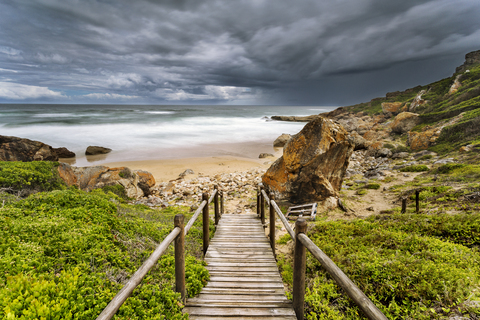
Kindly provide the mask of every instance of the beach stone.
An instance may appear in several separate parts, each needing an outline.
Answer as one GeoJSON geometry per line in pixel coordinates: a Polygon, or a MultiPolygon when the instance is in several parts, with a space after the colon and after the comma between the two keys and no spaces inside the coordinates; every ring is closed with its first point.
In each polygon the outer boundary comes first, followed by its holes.
{"type": "Polygon", "coordinates": [[[191,169],[186,169],[185,171],[179,174],[179,177],[183,177],[182,178],[186,176],[187,175],[194,174],[194,171],[191,169]]]}
{"type": "Polygon", "coordinates": [[[367,149],[372,143],[361,136],[358,132],[354,131],[351,131],[348,136],[349,141],[355,146],[354,148],[355,152],[357,150],[367,149]]]}
{"type": "Polygon", "coordinates": [[[53,148],[50,146],[41,142],[27,139],[10,136],[0,136],[0,161],[22,161],[26,162],[35,161],[58,161],[58,156],[53,148]]]}
{"type": "Polygon", "coordinates": [[[284,133],[275,140],[273,144],[274,147],[284,147],[287,142],[291,139],[291,135],[290,134],[286,134],[284,133]]]}
{"type": "Polygon", "coordinates": [[[259,156],[259,158],[261,158],[274,157],[274,155],[269,153],[261,153],[259,156]]]}
{"type": "Polygon", "coordinates": [[[383,113],[389,117],[393,115],[396,115],[401,112],[402,106],[405,104],[402,102],[382,102],[381,105],[383,113]]]}
{"type": "Polygon", "coordinates": [[[106,154],[112,151],[112,149],[99,146],[88,146],[85,153],[87,155],[91,155],[106,154]]]}
{"type": "Polygon", "coordinates": [[[397,152],[399,153],[394,153],[391,158],[394,159],[403,159],[408,157],[409,155],[409,153],[407,152],[397,152]]]}
{"type": "Polygon", "coordinates": [[[59,147],[61,148],[53,148],[53,149],[59,158],[72,158],[76,156],[77,155],[73,152],[64,147],[59,147]]]}
{"type": "Polygon", "coordinates": [[[306,124],[304,128],[289,141],[284,148],[282,157],[276,160],[263,176],[262,181],[268,192],[273,192],[277,199],[286,199],[294,203],[303,203],[317,201],[322,201],[332,196],[337,196],[342,184],[354,146],[347,138],[347,133],[342,126],[330,119],[319,117],[306,124]]]}
{"type": "Polygon", "coordinates": [[[57,168],[60,178],[65,182],[67,186],[78,186],[78,183],[76,175],[71,166],[65,163],[59,163],[59,165],[57,168]]]}

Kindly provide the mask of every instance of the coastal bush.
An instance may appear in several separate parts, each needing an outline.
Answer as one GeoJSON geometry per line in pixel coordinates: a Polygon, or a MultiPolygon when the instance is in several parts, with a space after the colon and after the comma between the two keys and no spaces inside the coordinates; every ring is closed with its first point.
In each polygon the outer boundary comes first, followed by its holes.
{"type": "Polygon", "coordinates": [[[407,166],[398,170],[401,172],[418,172],[429,171],[429,168],[425,165],[410,165],[412,166],[407,166]]]}
{"type": "Polygon", "coordinates": [[[440,180],[447,181],[470,182],[477,182],[480,178],[480,165],[469,164],[461,163],[448,163],[437,168],[434,172],[441,174],[439,178],[440,180]]]}
{"type": "Polygon", "coordinates": [[[366,189],[375,189],[375,190],[380,188],[380,184],[378,183],[368,183],[363,187],[366,189]]]}
{"type": "Polygon", "coordinates": [[[0,161],[0,188],[5,188],[13,192],[19,192],[23,195],[27,195],[33,192],[56,190],[57,189],[64,189],[65,185],[59,176],[57,169],[58,165],[58,162],[35,161],[31,162],[0,161]]]}
{"type": "Polygon", "coordinates": [[[107,194],[110,192],[111,192],[116,195],[120,198],[124,200],[129,200],[129,197],[128,197],[124,186],[119,184],[115,184],[117,185],[110,185],[102,187],[101,189],[107,194]]]}
{"type": "MultiPolygon", "coordinates": [[[[37,193],[21,200],[6,203],[0,213],[0,318],[13,319],[91,319],[96,317],[129,278],[173,228],[173,216],[181,212],[188,219],[191,215],[187,209],[171,208],[161,211],[151,210],[143,206],[135,206],[121,203],[119,198],[111,192],[106,194],[100,189],[88,193],[74,188],[37,193]]],[[[171,247],[117,313],[117,319],[183,319],[187,317],[180,312],[182,307],[178,294],[174,292],[174,265],[171,247]]],[[[198,241],[198,236],[201,232],[201,226],[197,221],[187,236],[186,283],[188,296],[195,295],[206,283],[209,276],[203,262],[193,256],[201,256],[201,245],[198,241]]]]}
{"type": "MultiPolygon", "coordinates": [[[[317,222],[310,228],[308,235],[316,245],[326,253],[379,308],[390,319],[426,319],[439,318],[456,310],[468,310],[467,300],[480,300],[474,293],[479,286],[480,256],[479,252],[461,245],[412,231],[422,229],[413,223],[404,226],[400,223],[384,223],[375,217],[368,220],[317,222]]],[[[335,283],[314,257],[307,254],[306,319],[362,319],[361,311],[356,306],[335,283]]],[[[290,268],[284,266],[291,265],[292,261],[282,261],[282,277],[292,287],[290,268]]],[[[407,222],[409,217],[405,217],[401,222],[407,222]]]]}

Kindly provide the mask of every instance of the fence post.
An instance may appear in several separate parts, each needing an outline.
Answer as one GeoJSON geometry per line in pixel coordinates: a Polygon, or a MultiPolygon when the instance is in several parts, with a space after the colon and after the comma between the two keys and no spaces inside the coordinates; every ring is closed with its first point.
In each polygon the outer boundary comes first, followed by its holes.
{"type": "Polygon", "coordinates": [[[273,253],[276,258],[275,245],[275,236],[276,231],[275,224],[276,219],[275,215],[275,211],[273,206],[274,194],[270,193],[269,197],[270,197],[269,215],[270,227],[270,232],[269,230],[270,238],[270,242],[273,253]]]}
{"type": "Polygon", "coordinates": [[[224,213],[224,198],[223,191],[224,190],[220,191],[220,218],[224,213]]]}
{"type": "Polygon", "coordinates": [[[304,306],[305,284],[306,256],[306,249],[300,241],[299,242],[298,235],[300,233],[306,233],[307,229],[307,223],[305,219],[301,218],[296,220],[295,227],[295,237],[296,235],[295,244],[294,258],[293,281],[293,306],[296,316],[298,320],[304,320],[304,306]]]}
{"type": "Polygon", "coordinates": [[[401,213],[406,213],[407,203],[407,199],[408,198],[404,197],[402,199],[402,206],[401,213]]]}
{"type": "Polygon", "coordinates": [[[257,217],[260,217],[260,199],[261,195],[260,190],[260,186],[257,186],[257,217]]]}
{"type": "Polygon", "coordinates": [[[202,202],[205,200],[207,202],[203,209],[203,251],[204,255],[206,254],[209,244],[209,203],[208,205],[209,198],[209,194],[207,193],[203,193],[202,196],[202,202]]]}
{"type": "Polygon", "coordinates": [[[265,201],[264,196],[262,190],[264,190],[264,188],[262,184],[260,187],[260,214],[261,222],[265,229],[265,201]]]}
{"type": "Polygon", "coordinates": [[[420,191],[418,190],[416,190],[416,213],[418,214],[420,210],[419,197],[419,195],[420,191]]]}
{"type": "Polygon", "coordinates": [[[186,296],[185,275],[185,256],[184,252],[185,248],[184,221],[184,216],[181,214],[176,214],[174,220],[174,226],[180,228],[180,232],[175,241],[175,272],[176,288],[176,292],[179,292],[181,295],[181,300],[184,304],[186,296]]]}
{"type": "Polygon", "coordinates": [[[214,206],[215,222],[215,226],[217,226],[220,218],[219,201],[219,194],[218,185],[215,185],[214,188],[216,192],[214,198],[214,206]]]}

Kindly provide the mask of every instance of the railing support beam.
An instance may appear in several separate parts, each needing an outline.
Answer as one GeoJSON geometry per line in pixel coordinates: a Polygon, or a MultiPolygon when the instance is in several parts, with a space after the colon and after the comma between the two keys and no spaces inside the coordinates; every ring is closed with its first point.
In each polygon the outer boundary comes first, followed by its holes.
{"type": "Polygon", "coordinates": [[[293,281],[293,306],[296,316],[298,320],[304,320],[304,306],[305,284],[306,258],[306,249],[302,243],[298,239],[298,235],[306,233],[307,229],[307,221],[301,218],[296,221],[295,226],[295,233],[296,237],[294,253],[293,281]]]}
{"type": "Polygon", "coordinates": [[[274,195],[273,193],[270,193],[269,217],[270,225],[269,227],[270,243],[273,253],[273,254],[276,258],[275,242],[276,232],[276,227],[275,223],[276,219],[275,214],[275,210],[273,205],[274,195]]]}
{"type": "Polygon", "coordinates": [[[220,219],[219,199],[219,194],[218,185],[215,185],[214,188],[215,195],[214,196],[214,212],[215,222],[215,226],[217,226],[220,219]]]}
{"type": "Polygon", "coordinates": [[[204,206],[203,211],[203,254],[205,255],[207,251],[209,244],[209,204],[208,206],[209,197],[208,193],[203,193],[202,196],[202,200],[208,201],[206,202],[208,203],[204,206]]]}
{"type": "Polygon", "coordinates": [[[264,188],[262,184],[260,187],[260,214],[261,222],[265,229],[265,199],[262,191],[264,188]]]}
{"type": "Polygon", "coordinates": [[[174,219],[174,226],[180,228],[180,234],[176,237],[175,242],[175,272],[176,288],[176,292],[179,292],[181,295],[181,299],[182,303],[185,303],[186,294],[185,277],[185,245],[184,222],[184,216],[181,214],[177,214],[174,219]]]}

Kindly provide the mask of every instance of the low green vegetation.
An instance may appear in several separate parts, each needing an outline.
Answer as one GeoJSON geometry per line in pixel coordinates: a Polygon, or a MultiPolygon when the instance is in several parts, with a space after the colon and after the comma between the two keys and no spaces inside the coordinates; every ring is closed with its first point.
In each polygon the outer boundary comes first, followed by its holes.
{"type": "Polygon", "coordinates": [[[366,189],[372,189],[376,190],[380,188],[380,184],[378,183],[368,183],[363,187],[366,189]]]}
{"type": "Polygon", "coordinates": [[[411,165],[400,169],[399,171],[402,172],[418,172],[429,171],[429,168],[425,165],[411,165]]]}
{"type": "MultiPolygon", "coordinates": [[[[173,228],[173,217],[180,212],[188,219],[191,215],[186,208],[169,208],[162,211],[152,210],[144,206],[129,205],[112,192],[97,190],[88,193],[74,188],[66,188],[55,179],[55,163],[35,162],[27,165],[15,163],[5,164],[0,173],[3,186],[14,186],[19,189],[24,186],[36,185],[51,191],[35,193],[24,198],[0,192],[1,199],[6,201],[0,211],[0,319],[94,319],[103,309],[157,246],[173,228]],[[10,168],[21,168],[20,174],[10,168]]],[[[174,260],[171,247],[116,314],[115,319],[187,319],[181,311],[182,305],[178,295],[174,290],[174,260]]],[[[201,225],[195,222],[186,239],[187,260],[186,265],[187,294],[192,296],[198,293],[210,278],[203,262],[196,258],[201,256],[201,225]]]]}
{"type": "Polygon", "coordinates": [[[41,161],[29,162],[10,162],[0,161],[0,188],[3,188],[12,193],[18,193],[21,195],[27,195],[31,193],[43,191],[48,191],[65,188],[65,185],[59,176],[57,169],[58,165],[58,162],[45,162],[41,161]]]}
{"type": "MultiPolygon", "coordinates": [[[[319,222],[310,225],[308,234],[312,241],[328,255],[380,309],[390,319],[439,319],[453,311],[477,317],[480,313],[480,307],[471,301],[480,301],[479,291],[480,285],[480,254],[477,248],[479,239],[479,216],[463,214],[461,218],[443,215],[433,217],[419,214],[414,216],[408,215],[377,216],[367,220],[319,222]]],[[[307,288],[306,293],[307,319],[363,319],[361,311],[336,284],[314,257],[307,254],[307,288]]],[[[292,262],[283,256],[279,261],[284,281],[292,287],[292,262]]]]}

